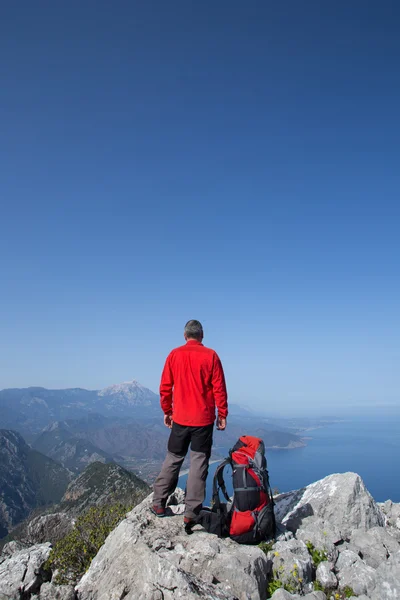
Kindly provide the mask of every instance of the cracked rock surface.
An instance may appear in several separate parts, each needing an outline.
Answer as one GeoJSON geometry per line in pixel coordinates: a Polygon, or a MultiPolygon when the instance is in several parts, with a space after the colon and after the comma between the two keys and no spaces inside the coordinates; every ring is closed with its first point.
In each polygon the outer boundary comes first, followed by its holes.
{"type": "Polygon", "coordinates": [[[51,546],[48,542],[23,549],[20,549],[10,555],[9,554],[10,547],[6,551],[0,558],[0,596],[1,600],[15,600],[29,597],[40,589],[42,583],[48,580],[49,574],[44,571],[43,566],[49,555],[51,546]]]}
{"type": "Polygon", "coordinates": [[[151,495],[134,509],[128,516],[109,536],[76,589],[78,600],[166,600],[204,598],[219,600],[262,600],[266,599],[267,577],[267,563],[265,554],[257,547],[241,546],[229,539],[222,540],[197,528],[190,537],[183,531],[183,504],[169,506],[170,516],[160,519],[149,513],[151,495]]]}

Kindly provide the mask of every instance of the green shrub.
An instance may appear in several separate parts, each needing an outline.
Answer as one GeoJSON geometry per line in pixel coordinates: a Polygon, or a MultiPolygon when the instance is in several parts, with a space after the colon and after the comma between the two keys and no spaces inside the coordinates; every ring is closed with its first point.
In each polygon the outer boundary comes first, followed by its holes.
{"type": "Polygon", "coordinates": [[[282,588],[292,594],[296,592],[296,589],[289,584],[282,582],[280,579],[274,578],[268,583],[267,588],[267,598],[271,598],[275,591],[278,589],[282,588]]]}
{"type": "Polygon", "coordinates": [[[321,583],[317,581],[313,581],[313,587],[314,591],[320,591],[324,592],[328,600],[346,600],[346,598],[356,597],[357,596],[354,592],[350,586],[347,586],[341,590],[342,589],[332,590],[323,587],[321,583]]]}
{"type": "Polygon", "coordinates": [[[325,593],[325,589],[321,583],[319,581],[315,580],[313,583],[313,587],[314,591],[321,591],[325,593]]]}
{"type": "Polygon", "coordinates": [[[307,541],[306,544],[308,550],[313,562],[315,568],[317,568],[320,563],[327,560],[327,554],[325,551],[316,549],[313,544],[309,541],[307,541]]]}
{"type": "Polygon", "coordinates": [[[271,541],[267,542],[263,541],[257,546],[266,554],[273,549],[274,541],[271,541]]]}
{"type": "Polygon", "coordinates": [[[273,579],[268,583],[267,588],[267,599],[271,598],[275,591],[283,587],[283,582],[278,579],[273,579]]]}
{"type": "Polygon", "coordinates": [[[297,594],[301,593],[303,581],[299,576],[298,565],[294,564],[292,569],[289,574],[285,573],[285,567],[281,564],[279,568],[273,570],[273,575],[272,579],[268,582],[267,589],[267,598],[270,598],[277,589],[282,588],[292,594],[298,593],[297,594]]]}
{"type": "Polygon", "coordinates": [[[72,531],[54,546],[45,565],[45,569],[57,570],[57,574],[54,580],[57,584],[75,583],[86,571],[110,532],[117,526],[132,507],[117,503],[110,506],[96,506],[91,508],[83,515],[78,518],[72,531]]]}

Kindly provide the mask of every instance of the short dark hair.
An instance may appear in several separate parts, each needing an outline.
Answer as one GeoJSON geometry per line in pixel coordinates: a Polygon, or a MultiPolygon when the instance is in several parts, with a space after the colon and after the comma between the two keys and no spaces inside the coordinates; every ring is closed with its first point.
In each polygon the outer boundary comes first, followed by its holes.
{"type": "Polygon", "coordinates": [[[185,333],[187,338],[194,339],[201,339],[203,336],[203,328],[201,323],[197,320],[189,320],[186,324],[184,330],[185,333]]]}

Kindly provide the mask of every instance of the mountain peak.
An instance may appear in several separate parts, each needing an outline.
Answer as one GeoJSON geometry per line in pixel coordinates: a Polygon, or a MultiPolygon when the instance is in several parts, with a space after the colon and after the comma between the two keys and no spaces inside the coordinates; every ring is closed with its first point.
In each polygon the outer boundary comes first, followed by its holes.
{"type": "Polygon", "coordinates": [[[153,392],[139,383],[138,381],[134,380],[109,386],[98,392],[98,396],[105,399],[107,406],[117,405],[122,406],[150,406],[156,403],[158,404],[158,396],[153,392]]]}
{"type": "Polygon", "coordinates": [[[145,390],[146,388],[139,383],[139,382],[135,380],[123,382],[122,383],[114,384],[103,389],[98,392],[99,396],[112,395],[123,393],[133,392],[137,390],[145,390]]]}

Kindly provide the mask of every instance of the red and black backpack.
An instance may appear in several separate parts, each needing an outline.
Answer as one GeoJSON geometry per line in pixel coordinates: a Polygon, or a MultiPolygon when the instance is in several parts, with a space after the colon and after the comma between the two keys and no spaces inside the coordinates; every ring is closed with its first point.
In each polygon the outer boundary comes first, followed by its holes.
{"type": "Polygon", "coordinates": [[[202,509],[199,516],[198,522],[208,531],[216,534],[220,537],[229,536],[238,543],[247,544],[256,544],[275,536],[275,527],[274,504],[270,486],[266,460],[264,442],[259,438],[243,435],[229,452],[229,456],[218,467],[214,476],[212,505],[211,509],[202,509]],[[224,470],[227,465],[231,465],[233,484],[233,497],[231,505],[223,477],[224,470]],[[226,502],[221,502],[220,491],[223,495],[226,502]]]}

